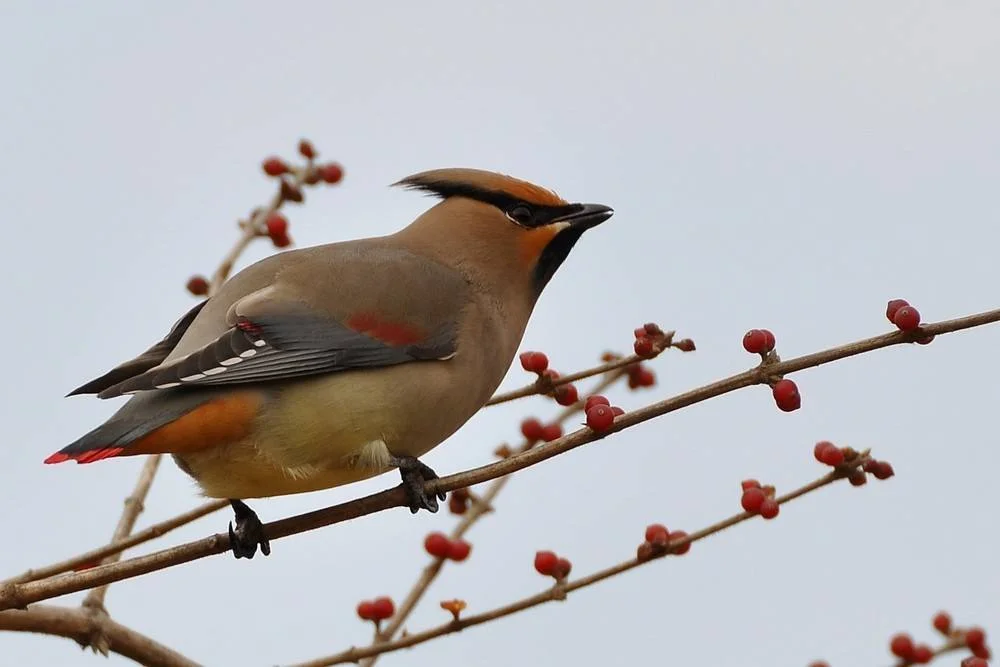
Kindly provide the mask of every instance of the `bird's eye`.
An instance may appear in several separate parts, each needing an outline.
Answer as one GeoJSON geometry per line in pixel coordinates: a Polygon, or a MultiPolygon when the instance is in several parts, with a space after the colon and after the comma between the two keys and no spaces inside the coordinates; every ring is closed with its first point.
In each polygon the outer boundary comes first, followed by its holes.
{"type": "Polygon", "coordinates": [[[507,217],[518,225],[526,226],[531,223],[533,216],[533,212],[531,208],[524,204],[520,204],[513,207],[507,211],[507,217]]]}

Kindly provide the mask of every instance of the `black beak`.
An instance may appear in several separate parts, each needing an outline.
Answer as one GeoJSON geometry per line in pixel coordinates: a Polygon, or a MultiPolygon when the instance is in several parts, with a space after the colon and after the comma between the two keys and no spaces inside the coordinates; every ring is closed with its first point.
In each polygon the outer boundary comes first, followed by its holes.
{"type": "Polygon", "coordinates": [[[596,226],[610,218],[614,214],[614,210],[610,207],[598,204],[573,204],[569,212],[551,221],[554,222],[565,222],[582,231],[596,226]]]}

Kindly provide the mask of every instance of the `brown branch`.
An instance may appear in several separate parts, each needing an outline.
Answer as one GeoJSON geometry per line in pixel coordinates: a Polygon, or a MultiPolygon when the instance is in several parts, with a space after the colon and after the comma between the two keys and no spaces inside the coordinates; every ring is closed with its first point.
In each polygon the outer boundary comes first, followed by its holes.
{"type": "MultiPolygon", "coordinates": [[[[155,455],[148,458],[141,471],[133,492],[125,499],[123,512],[117,525],[112,538],[111,543],[119,542],[130,534],[140,514],[144,508],[144,503],[153,482],[161,459],[161,455],[155,455]]],[[[91,590],[82,602],[82,606],[94,610],[103,609],[103,605],[109,585],[105,585],[91,590]]],[[[121,551],[104,557],[103,563],[112,563],[120,560],[121,551]]]]}
{"type": "Polygon", "coordinates": [[[121,540],[115,541],[98,548],[85,552],[66,560],[47,566],[28,570],[20,575],[0,582],[0,588],[7,584],[35,581],[73,570],[88,569],[107,557],[164,535],[177,528],[230,505],[227,500],[213,500],[162,522],[152,525],[121,540]]]}
{"type": "MultiPolygon", "coordinates": [[[[910,333],[893,332],[749,370],[619,416],[608,431],[600,434],[584,428],[547,443],[497,462],[441,478],[428,484],[428,492],[448,491],[477,484],[504,476],[635,425],[697,403],[755,384],[766,383],[772,376],[794,372],[895,345],[912,342],[916,337],[944,334],[1000,321],[1000,308],[961,318],[930,324],[910,333]]],[[[150,554],[80,572],[28,583],[10,583],[0,586],[0,609],[18,608],[34,602],[137,576],[224,552],[229,550],[228,534],[216,534],[206,538],[150,554]]],[[[404,505],[406,501],[403,489],[398,486],[392,489],[326,508],[265,524],[265,535],[274,540],[404,505]]]]}
{"type": "MultiPolygon", "coordinates": [[[[438,575],[445,564],[445,559],[434,558],[424,569],[395,614],[386,627],[375,635],[374,644],[385,643],[395,636],[438,575]]],[[[452,531],[450,538],[454,540],[462,538],[477,521],[493,509],[497,497],[511,477],[505,476],[494,480],[480,497],[476,498],[467,512],[452,531]]],[[[624,376],[621,365],[614,365],[602,371],[607,374],[588,394],[595,394],[602,392],[624,376]]],[[[560,412],[555,421],[561,424],[580,412],[584,405],[584,401],[579,401],[560,412]]],[[[376,661],[379,654],[375,654],[361,663],[361,667],[371,667],[376,661]]],[[[516,451],[523,452],[531,448],[534,443],[525,440],[516,451]]],[[[589,375],[574,374],[583,377],[589,377],[589,375]]]]}
{"type": "Polygon", "coordinates": [[[30,610],[9,610],[0,612],[0,630],[42,633],[69,638],[84,646],[88,644],[96,625],[108,641],[109,650],[149,667],[199,667],[197,663],[144,635],[117,623],[107,616],[95,617],[83,609],[43,605],[34,605],[30,610]]]}
{"type": "MultiPolygon", "coordinates": [[[[647,560],[633,558],[572,581],[559,582],[547,590],[480,614],[456,619],[419,633],[411,634],[391,642],[360,648],[354,647],[337,654],[298,664],[291,667],[320,667],[353,662],[420,644],[444,635],[450,634],[522,611],[555,600],[563,600],[569,592],[585,588],[656,560],[685,545],[698,541],[757,516],[747,512],[742,512],[682,538],[670,541],[669,548],[647,560]]],[[[848,470],[837,469],[818,479],[776,499],[779,504],[783,504],[828,485],[846,477],[848,470]]],[[[864,456],[852,461],[851,469],[861,466],[868,458],[864,456]]]]}

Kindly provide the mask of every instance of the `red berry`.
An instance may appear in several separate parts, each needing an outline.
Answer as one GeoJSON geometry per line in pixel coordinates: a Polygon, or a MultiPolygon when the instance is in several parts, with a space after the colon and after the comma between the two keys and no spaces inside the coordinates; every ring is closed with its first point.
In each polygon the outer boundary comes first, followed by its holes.
{"type": "Polygon", "coordinates": [[[949,634],[951,630],[952,620],[950,616],[947,612],[941,611],[934,616],[932,622],[933,627],[941,633],[947,635],[949,634]]]}
{"type": "Polygon", "coordinates": [[[451,560],[459,562],[464,561],[469,556],[471,549],[471,545],[466,541],[459,539],[457,540],[450,541],[448,548],[447,557],[451,560]]]}
{"type": "Polygon", "coordinates": [[[773,397],[779,409],[786,412],[790,412],[801,408],[801,398],[796,384],[791,379],[782,379],[775,384],[772,390],[773,397]]]}
{"type": "Polygon", "coordinates": [[[634,329],[634,337],[637,339],[647,337],[647,333],[644,327],[639,327],[634,329]]]}
{"type": "Polygon", "coordinates": [[[425,539],[424,545],[427,552],[431,555],[437,558],[445,558],[449,555],[451,541],[447,536],[440,532],[431,532],[425,539]]]}
{"type": "Polygon", "coordinates": [[[553,576],[557,579],[561,580],[566,578],[570,574],[572,567],[571,562],[565,558],[559,558],[553,572],[553,576]]]}
{"type": "Polygon", "coordinates": [[[934,656],[931,648],[925,644],[922,644],[915,646],[912,654],[911,661],[916,664],[926,664],[931,662],[934,656]]]}
{"type": "Polygon", "coordinates": [[[637,356],[648,358],[654,357],[654,342],[648,337],[644,336],[635,340],[634,345],[634,351],[637,356]]]}
{"type": "Polygon", "coordinates": [[[896,311],[892,322],[902,331],[910,331],[919,327],[920,321],[920,315],[918,311],[911,306],[903,306],[896,311]]]}
{"type": "Polygon", "coordinates": [[[312,144],[307,139],[303,139],[299,141],[298,148],[299,153],[304,157],[308,159],[313,159],[316,155],[315,150],[312,144]]]}
{"type": "Polygon", "coordinates": [[[573,405],[579,400],[578,391],[573,384],[567,384],[556,387],[554,391],[554,398],[560,405],[567,406],[573,405]]]}
{"type": "Polygon", "coordinates": [[[275,234],[270,237],[274,246],[278,248],[282,248],[291,245],[291,238],[286,234],[275,234]]]}
{"type": "Polygon", "coordinates": [[[534,418],[527,418],[521,422],[521,431],[526,440],[534,442],[543,439],[544,433],[544,427],[538,419],[534,418]]]}
{"type": "Polygon", "coordinates": [[[768,352],[774,348],[775,341],[774,336],[769,330],[763,329],[752,329],[746,333],[743,339],[743,346],[746,351],[752,353],[764,353],[768,352]]]}
{"type": "Polygon", "coordinates": [[[363,620],[376,620],[374,603],[371,601],[363,601],[357,605],[357,615],[363,620]]]}
{"type": "Polygon", "coordinates": [[[586,422],[587,426],[596,432],[604,432],[612,426],[615,416],[614,412],[610,406],[598,404],[591,407],[586,413],[586,422]]]}
{"type": "Polygon", "coordinates": [[[751,488],[760,488],[761,486],[760,482],[755,479],[746,479],[741,482],[741,487],[743,491],[745,491],[751,488]]]}
{"type": "MultiPolygon", "coordinates": [[[[691,543],[687,542],[682,545],[678,546],[672,548],[672,553],[679,555],[683,555],[689,552],[691,543]]],[[[688,534],[684,531],[675,531],[669,534],[671,542],[683,539],[688,537],[688,534]]]]}
{"type": "Polygon", "coordinates": [[[973,627],[966,631],[965,638],[966,645],[971,649],[985,645],[985,632],[981,628],[973,627]]]}
{"type": "Polygon", "coordinates": [[[761,507],[767,499],[766,493],[759,487],[750,487],[743,492],[741,499],[741,504],[744,510],[751,513],[757,513],[761,511],[761,507]]]}
{"type": "Polygon", "coordinates": [[[894,323],[894,318],[898,310],[901,308],[909,305],[908,301],[901,299],[893,299],[888,302],[886,310],[886,316],[889,321],[894,323]]]}
{"type": "Polygon", "coordinates": [[[394,604],[390,597],[379,597],[374,600],[372,604],[373,606],[374,618],[378,620],[385,620],[391,618],[395,612],[394,604]]]}
{"type": "Polygon", "coordinates": [[[601,405],[610,406],[609,400],[605,397],[601,395],[592,395],[587,398],[585,402],[584,408],[585,412],[595,405],[601,405]]]}
{"type": "Polygon", "coordinates": [[[547,357],[544,353],[532,351],[528,351],[521,354],[519,357],[522,367],[526,371],[536,373],[543,373],[548,367],[549,362],[547,357]]]}
{"type": "Polygon", "coordinates": [[[912,639],[908,634],[900,633],[891,638],[890,645],[890,651],[896,656],[904,660],[910,660],[913,654],[915,646],[912,639]]]}
{"type": "Polygon", "coordinates": [[[557,555],[551,551],[538,551],[535,556],[534,563],[534,567],[538,573],[549,577],[554,571],[559,560],[557,555]]]}
{"type": "Polygon", "coordinates": [[[839,466],[844,462],[845,458],[843,451],[838,447],[832,443],[827,441],[822,441],[817,443],[814,449],[814,457],[820,462],[833,467],[839,466]]]}
{"type": "Polygon", "coordinates": [[[980,658],[984,660],[989,660],[991,657],[991,653],[989,648],[984,645],[978,645],[970,649],[974,657],[980,658]]]}
{"type": "Polygon", "coordinates": [[[622,408],[618,406],[611,406],[611,409],[615,417],[619,416],[620,415],[625,414],[625,410],[622,408]]]}
{"type": "Polygon", "coordinates": [[[267,234],[273,238],[277,236],[283,236],[287,234],[288,226],[288,220],[280,213],[277,211],[270,213],[266,221],[267,234]]]}
{"type": "Polygon", "coordinates": [[[894,476],[894,469],[890,463],[883,461],[876,461],[875,464],[870,472],[877,480],[885,480],[893,476],[894,476]]]}
{"type": "Polygon", "coordinates": [[[649,560],[654,554],[655,549],[650,543],[645,541],[637,547],[636,558],[639,562],[644,562],[649,560]]]}
{"type": "Polygon", "coordinates": [[[820,661],[815,661],[811,663],[810,663],[809,667],[830,667],[829,663],[825,662],[826,661],[818,660],[820,661]]]}
{"type": "Polygon", "coordinates": [[[280,158],[274,157],[269,157],[262,162],[262,167],[265,173],[270,176],[279,176],[289,171],[288,166],[280,158]]]}
{"type": "Polygon", "coordinates": [[[188,281],[186,285],[187,290],[192,294],[197,296],[206,295],[209,289],[209,283],[204,277],[196,275],[191,277],[188,281]]]}
{"type": "Polygon", "coordinates": [[[772,497],[767,497],[761,504],[759,510],[760,516],[765,519],[772,519],[779,515],[780,509],[779,503],[772,497]]]}
{"type": "Polygon", "coordinates": [[[449,496],[449,511],[454,514],[458,515],[462,515],[466,513],[468,509],[468,498],[460,495],[456,495],[453,491],[449,496]]]}
{"type": "Polygon", "coordinates": [[[989,667],[988,663],[986,662],[987,658],[977,656],[973,657],[967,657],[960,663],[960,667],[989,667]]]}
{"type": "Polygon", "coordinates": [[[656,381],[654,372],[640,365],[630,372],[629,379],[629,387],[634,389],[641,387],[647,387],[654,386],[656,381]]]}
{"type": "Polygon", "coordinates": [[[562,436],[562,428],[560,424],[556,423],[557,424],[550,424],[543,427],[541,439],[547,442],[558,439],[562,436]]]}
{"type": "Polygon", "coordinates": [[[688,338],[686,338],[678,341],[673,344],[673,347],[683,352],[688,352],[695,351],[696,347],[694,341],[688,338]]]}
{"type": "Polygon", "coordinates": [[[335,184],[342,180],[343,176],[343,169],[338,163],[329,163],[319,167],[318,170],[320,177],[323,181],[329,184],[335,184]]]}
{"type": "Polygon", "coordinates": [[[645,538],[646,542],[660,546],[666,546],[669,541],[670,534],[667,528],[661,524],[655,523],[646,527],[645,532],[645,538]]]}
{"type": "Polygon", "coordinates": [[[935,336],[934,334],[929,334],[915,339],[915,342],[920,345],[928,345],[934,340],[935,336]]]}
{"type": "Polygon", "coordinates": [[[644,332],[649,336],[653,336],[658,335],[663,333],[662,329],[655,323],[646,323],[643,327],[644,332]]]}
{"type": "Polygon", "coordinates": [[[867,478],[863,470],[859,470],[855,469],[848,476],[848,480],[851,485],[857,487],[865,485],[867,482],[867,478]]]}

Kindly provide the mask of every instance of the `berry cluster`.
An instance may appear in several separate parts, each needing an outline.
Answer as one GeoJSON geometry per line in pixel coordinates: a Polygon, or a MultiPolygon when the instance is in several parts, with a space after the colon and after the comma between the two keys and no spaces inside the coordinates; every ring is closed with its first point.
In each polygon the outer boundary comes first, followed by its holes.
{"type": "MultiPolygon", "coordinates": [[[[893,299],[888,301],[885,313],[887,319],[900,330],[906,332],[912,332],[918,330],[920,326],[921,318],[919,311],[908,303],[905,299],[893,299]]],[[[917,337],[914,341],[920,344],[925,345],[930,343],[934,338],[934,334],[917,337]]]]}
{"type": "Polygon", "coordinates": [[[376,624],[383,620],[387,620],[393,616],[395,612],[394,604],[391,598],[382,596],[370,601],[363,601],[357,605],[357,614],[363,620],[376,622],[376,624]]]}
{"type": "Polygon", "coordinates": [[[431,556],[441,559],[447,559],[458,562],[464,561],[469,556],[471,549],[471,545],[463,539],[452,540],[441,532],[431,532],[425,539],[424,545],[425,549],[431,556]]]}
{"type": "Polygon", "coordinates": [[[578,400],[578,391],[572,383],[566,383],[557,385],[553,384],[560,378],[559,372],[549,368],[549,359],[544,353],[536,351],[527,351],[518,356],[523,370],[539,375],[536,383],[542,392],[553,397],[560,405],[567,406],[574,405],[578,400]]]}
{"type": "Polygon", "coordinates": [[[534,567],[537,572],[544,576],[550,576],[554,578],[558,581],[562,581],[570,574],[572,566],[571,562],[567,559],[559,556],[552,551],[537,551],[534,560],[534,567]]]}
{"type": "Polygon", "coordinates": [[[670,531],[663,524],[655,523],[647,526],[644,535],[644,542],[638,546],[636,557],[639,562],[644,562],[652,558],[661,556],[671,553],[678,555],[686,554],[690,549],[690,541],[676,546],[671,546],[671,542],[675,542],[686,538],[688,534],[684,531],[670,531]]]}
{"type": "Polygon", "coordinates": [[[596,432],[603,432],[609,429],[618,415],[624,414],[624,410],[617,406],[611,406],[609,400],[605,397],[601,395],[593,395],[587,398],[584,406],[584,410],[586,417],[586,425],[596,432]]]}
{"type": "Polygon", "coordinates": [[[660,326],[655,323],[649,322],[640,327],[634,329],[634,340],[633,348],[636,355],[645,359],[651,359],[657,356],[664,350],[673,347],[685,352],[690,352],[696,349],[694,342],[688,338],[673,342],[674,331],[664,332],[660,326]]]}
{"type": "MultiPolygon", "coordinates": [[[[246,230],[251,224],[255,235],[269,237],[276,248],[285,248],[293,243],[288,231],[289,225],[288,219],[277,210],[286,202],[300,203],[304,201],[304,195],[300,185],[315,185],[322,181],[328,184],[337,184],[343,179],[343,168],[335,162],[318,165],[314,161],[318,154],[311,142],[302,138],[298,145],[298,153],[307,160],[304,166],[293,166],[275,155],[262,160],[261,167],[267,176],[280,179],[279,193],[268,209],[257,208],[252,211],[248,221],[241,221],[240,225],[246,230]]],[[[209,283],[203,276],[195,275],[188,280],[186,287],[189,292],[196,296],[208,295],[209,283]]]]}
{"type": "Polygon", "coordinates": [[[544,425],[536,418],[530,417],[522,421],[521,426],[521,431],[528,443],[533,444],[539,441],[543,441],[547,442],[558,439],[562,436],[562,428],[560,424],[556,423],[544,425]]]}
{"type": "MultiPolygon", "coordinates": [[[[777,356],[773,354],[776,343],[775,335],[768,329],[751,329],[744,335],[742,343],[745,350],[752,354],[759,354],[762,359],[762,365],[777,361],[777,356]]],[[[797,410],[801,407],[801,397],[795,382],[786,378],[777,378],[769,383],[772,389],[772,395],[777,407],[784,412],[791,412],[797,410]]]]}
{"type": "Polygon", "coordinates": [[[748,479],[741,482],[742,493],[741,500],[741,505],[746,512],[753,514],[758,514],[765,519],[772,519],[779,515],[780,506],[775,497],[776,493],[775,487],[771,485],[762,486],[757,479],[748,479]]]}
{"type": "MultiPolygon", "coordinates": [[[[963,643],[971,652],[972,656],[962,661],[962,667],[986,667],[986,662],[992,654],[986,643],[985,631],[977,627],[965,629],[953,627],[951,616],[946,612],[942,611],[935,614],[932,620],[932,626],[947,639],[963,643]]],[[[934,656],[934,651],[926,644],[915,643],[912,637],[906,633],[899,633],[891,637],[889,647],[891,653],[902,661],[904,665],[923,664],[930,663],[934,656]]]]}

